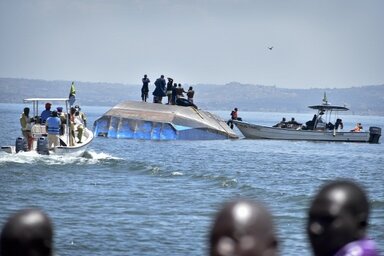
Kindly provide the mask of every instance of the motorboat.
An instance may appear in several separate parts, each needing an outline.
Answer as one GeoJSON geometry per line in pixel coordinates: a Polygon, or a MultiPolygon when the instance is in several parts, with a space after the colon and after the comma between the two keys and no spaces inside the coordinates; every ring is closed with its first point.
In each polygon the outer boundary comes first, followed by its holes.
{"type": "Polygon", "coordinates": [[[233,120],[233,122],[241,132],[246,139],[264,139],[287,140],[325,141],[334,142],[354,142],[379,143],[379,139],[381,135],[381,127],[369,127],[369,131],[343,131],[343,127],[342,120],[339,116],[339,112],[348,111],[348,107],[329,104],[326,98],[325,94],[322,104],[309,106],[308,107],[317,111],[312,120],[308,121],[305,126],[296,122],[285,122],[272,127],[244,122],[246,121],[233,120]]]}
{"type": "MultiPolygon", "coordinates": [[[[70,104],[68,98],[30,98],[24,99],[24,103],[28,103],[32,104],[31,115],[34,119],[35,122],[31,125],[31,132],[33,140],[31,151],[37,152],[38,154],[49,155],[55,154],[56,155],[62,155],[78,157],[82,156],[94,138],[93,132],[84,125],[81,140],[75,141],[78,136],[78,132],[75,128],[71,135],[71,130],[68,116],[70,104]],[[44,104],[47,102],[65,106],[65,113],[63,109],[63,113],[67,115],[66,121],[67,120],[66,124],[62,125],[62,131],[59,136],[59,145],[49,149],[46,125],[39,122],[39,104],[44,104]]],[[[8,153],[14,154],[28,151],[28,141],[22,136],[17,138],[14,146],[2,146],[1,150],[8,153]]]]}
{"type": "Polygon", "coordinates": [[[153,103],[134,101],[125,101],[118,104],[109,110],[94,122],[94,135],[99,137],[118,138],[152,140],[208,140],[231,139],[237,139],[238,135],[219,117],[207,111],[203,111],[195,106],[184,106],[153,103]]]}

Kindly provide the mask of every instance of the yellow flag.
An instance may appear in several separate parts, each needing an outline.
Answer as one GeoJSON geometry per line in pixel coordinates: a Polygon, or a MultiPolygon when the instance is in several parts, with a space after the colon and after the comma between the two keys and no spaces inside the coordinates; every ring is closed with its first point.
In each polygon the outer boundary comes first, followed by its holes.
{"type": "Polygon", "coordinates": [[[75,98],[76,94],[75,85],[74,87],[74,82],[72,82],[69,95],[69,102],[71,107],[74,103],[76,99],[75,98]]]}

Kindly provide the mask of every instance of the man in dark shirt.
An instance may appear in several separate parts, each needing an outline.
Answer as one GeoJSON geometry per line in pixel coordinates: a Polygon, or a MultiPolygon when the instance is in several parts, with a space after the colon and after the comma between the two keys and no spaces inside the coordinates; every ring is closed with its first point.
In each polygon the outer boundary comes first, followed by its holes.
{"type": "Polygon", "coordinates": [[[143,78],[142,77],[142,82],[143,84],[141,90],[141,95],[142,101],[146,102],[148,97],[149,87],[150,80],[149,79],[146,74],[145,74],[143,78]]]}

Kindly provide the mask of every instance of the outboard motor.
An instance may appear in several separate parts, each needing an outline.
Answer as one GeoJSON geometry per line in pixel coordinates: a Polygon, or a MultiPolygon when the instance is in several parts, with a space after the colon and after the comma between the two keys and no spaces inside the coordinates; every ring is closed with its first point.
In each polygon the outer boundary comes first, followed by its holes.
{"type": "Polygon", "coordinates": [[[48,141],[47,137],[43,137],[45,136],[41,137],[40,137],[37,142],[37,152],[40,154],[45,155],[49,155],[48,142],[48,141]]]}
{"type": "Polygon", "coordinates": [[[27,140],[23,137],[18,137],[16,140],[15,145],[15,149],[17,154],[20,150],[21,151],[27,152],[28,150],[28,145],[27,140]]]}
{"type": "Polygon", "coordinates": [[[379,139],[381,135],[381,128],[379,127],[370,127],[369,130],[370,135],[369,136],[369,143],[379,143],[379,139]]]}

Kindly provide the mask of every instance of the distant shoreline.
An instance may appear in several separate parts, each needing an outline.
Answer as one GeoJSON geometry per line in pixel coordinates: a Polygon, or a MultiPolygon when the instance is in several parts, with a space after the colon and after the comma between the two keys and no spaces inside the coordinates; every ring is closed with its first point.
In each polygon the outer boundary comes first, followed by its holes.
{"type": "MultiPolygon", "coordinates": [[[[229,111],[236,107],[243,111],[270,112],[293,113],[307,113],[307,106],[321,103],[322,97],[326,91],[328,99],[331,103],[339,105],[346,105],[350,110],[348,114],[384,116],[384,85],[375,85],[337,89],[322,89],[318,88],[304,89],[286,89],[270,86],[243,84],[232,82],[224,85],[204,84],[193,85],[195,92],[195,101],[199,108],[208,109],[215,111],[229,111]]],[[[34,97],[68,97],[71,81],[50,81],[30,79],[0,78],[0,87],[2,92],[0,95],[0,102],[5,103],[22,103],[23,98],[34,97]]],[[[132,85],[109,83],[75,82],[76,94],[79,104],[93,106],[113,106],[122,101],[129,100],[140,100],[140,93],[141,85],[132,85]]],[[[151,92],[155,87],[150,83],[150,101],[152,98],[151,92]]]]}

